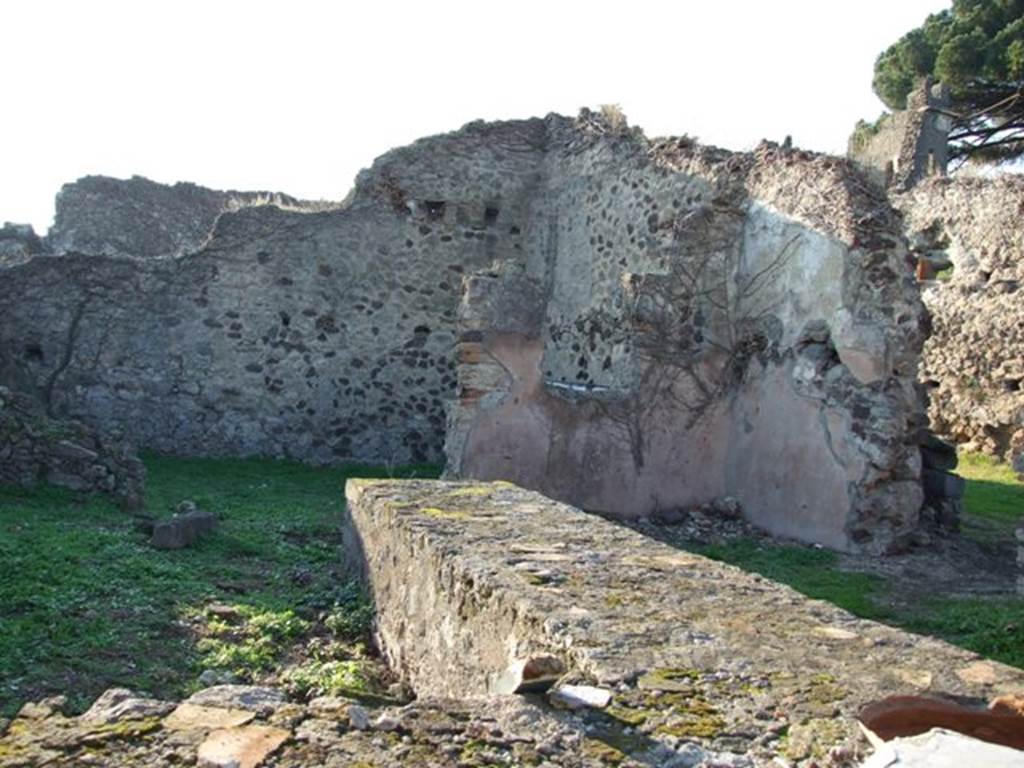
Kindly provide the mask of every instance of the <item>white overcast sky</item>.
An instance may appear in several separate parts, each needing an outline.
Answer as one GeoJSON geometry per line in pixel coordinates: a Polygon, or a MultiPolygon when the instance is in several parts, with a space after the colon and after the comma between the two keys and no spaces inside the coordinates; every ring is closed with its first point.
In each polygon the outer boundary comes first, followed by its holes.
{"type": "Polygon", "coordinates": [[[0,6],[3,35],[0,58],[0,221],[30,222],[41,232],[51,224],[54,196],[61,184],[87,174],[143,175],[161,182],[192,181],[216,188],[276,190],[307,198],[341,199],[349,191],[355,174],[381,153],[425,135],[452,130],[472,120],[530,117],[554,111],[574,115],[580,106],[616,103],[650,136],[687,133],[705,142],[736,149],[750,148],[763,137],[781,140],[790,133],[798,146],[840,153],[856,119],[876,117],[883,107],[869,88],[876,54],[950,0],[702,0],[694,2],[520,0],[498,3],[446,0],[340,2],[191,0],[76,1],[12,0],[0,6]]]}

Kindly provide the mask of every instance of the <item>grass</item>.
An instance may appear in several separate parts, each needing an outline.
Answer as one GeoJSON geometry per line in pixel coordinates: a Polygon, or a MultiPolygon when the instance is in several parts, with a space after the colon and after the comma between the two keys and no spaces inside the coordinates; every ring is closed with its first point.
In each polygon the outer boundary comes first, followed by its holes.
{"type": "Polygon", "coordinates": [[[957,472],[968,480],[964,499],[966,510],[972,517],[1004,524],[1016,524],[1024,520],[1024,485],[1010,466],[987,455],[963,453],[960,457],[957,472]]]}
{"type": "Polygon", "coordinates": [[[884,622],[920,634],[931,635],[1005,663],[1024,668],[1024,599],[1011,597],[999,598],[982,597],[953,599],[934,597],[912,606],[901,603],[898,610],[886,597],[902,587],[874,574],[839,570],[839,556],[834,552],[741,538],[724,544],[696,547],[695,551],[717,560],[730,563],[788,585],[807,596],[828,601],[860,617],[884,622]]]}
{"type": "MultiPolygon", "coordinates": [[[[897,610],[887,598],[902,587],[877,575],[839,570],[839,555],[831,551],[741,538],[722,544],[694,547],[697,552],[786,584],[808,596],[829,601],[860,617],[883,621],[917,633],[931,635],[1005,663],[1024,668],[1024,599],[1014,597],[930,598],[908,607],[904,603],[897,610]]],[[[1011,536],[1013,528],[1024,519],[1024,485],[1008,465],[980,454],[963,454],[957,471],[968,480],[965,496],[966,522],[985,525],[987,530],[995,524],[1004,541],[1011,536]]]]}
{"type": "Polygon", "coordinates": [[[830,550],[772,544],[748,538],[739,538],[725,544],[707,545],[697,548],[700,553],[713,559],[727,562],[785,584],[812,598],[826,600],[859,616],[875,619],[887,618],[889,613],[875,601],[885,590],[886,584],[882,578],[873,574],[841,572],[838,568],[839,556],[830,550]]]}
{"type": "MultiPolygon", "coordinates": [[[[281,672],[287,664],[334,664],[321,682],[358,684],[366,664],[364,640],[372,611],[341,571],[339,524],[345,478],[353,476],[386,476],[383,470],[360,467],[318,469],[291,462],[264,460],[202,460],[149,456],[148,510],[163,517],[185,498],[218,515],[219,529],[184,551],[154,551],[131,519],[104,498],[77,499],[72,493],[48,487],[26,490],[0,487],[0,716],[10,716],[23,702],[72,691],[71,708],[78,712],[107,687],[123,686],[165,697],[182,696],[197,687],[197,677],[208,668],[246,680],[281,672]]],[[[436,477],[435,467],[410,467],[397,474],[436,477]]],[[[317,689],[315,676],[306,675],[298,688],[317,689]]]]}

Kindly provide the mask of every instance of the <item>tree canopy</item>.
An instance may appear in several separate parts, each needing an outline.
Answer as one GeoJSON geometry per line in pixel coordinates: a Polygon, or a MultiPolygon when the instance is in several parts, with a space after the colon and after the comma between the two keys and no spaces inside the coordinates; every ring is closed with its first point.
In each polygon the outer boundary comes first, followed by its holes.
{"type": "Polygon", "coordinates": [[[873,89],[890,109],[905,109],[908,95],[921,77],[930,76],[948,86],[951,92],[954,123],[950,136],[950,157],[995,162],[1013,159],[1024,155],[1024,0],[954,0],[952,9],[929,16],[921,26],[910,31],[880,55],[875,63],[873,89]]]}

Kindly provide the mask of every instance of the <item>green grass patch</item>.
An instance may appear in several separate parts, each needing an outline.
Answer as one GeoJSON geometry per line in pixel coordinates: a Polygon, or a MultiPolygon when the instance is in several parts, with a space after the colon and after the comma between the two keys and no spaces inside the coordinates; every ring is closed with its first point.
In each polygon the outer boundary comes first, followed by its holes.
{"type": "Polygon", "coordinates": [[[716,560],[727,562],[785,584],[810,597],[828,601],[860,617],[880,621],[921,634],[931,635],[1005,663],[1024,668],[1024,600],[1012,597],[1002,598],[983,597],[952,599],[935,598],[908,606],[905,601],[890,602],[887,598],[901,590],[902,584],[890,582],[878,575],[838,570],[838,555],[830,551],[743,538],[724,544],[694,547],[694,551],[716,560]]]}
{"type": "Polygon", "coordinates": [[[729,563],[787,585],[812,598],[826,600],[863,618],[884,619],[889,617],[889,611],[875,601],[887,590],[885,580],[873,574],[843,572],[838,569],[838,554],[829,550],[797,546],[789,546],[741,537],[727,543],[698,547],[694,550],[712,559],[729,563]]]}
{"type": "Polygon", "coordinates": [[[902,621],[901,626],[918,633],[938,636],[952,643],[1006,663],[1024,668],[1024,600],[1013,598],[974,598],[970,599],[933,599],[902,621]]]}
{"type": "Polygon", "coordinates": [[[960,453],[957,472],[968,480],[964,501],[967,513],[975,517],[1001,523],[1018,523],[1024,516],[1024,485],[1009,465],[984,454],[968,453],[960,453]]]}
{"type": "MultiPolygon", "coordinates": [[[[904,584],[890,582],[878,575],[838,570],[839,555],[827,550],[742,538],[722,544],[694,547],[695,551],[785,584],[810,597],[826,600],[860,617],[883,621],[918,633],[936,636],[952,643],[1015,666],[1024,667],[1024,600],[1015,597],[933,598],[924,601],[891,599],[900,597],[904,584]]],[[[965,453],[960,456],[958,471],[967,479],[965,498],[966,516],[965,525],[973,538],[1008,541],[1014,525],[1024,518],[1024,485],[1008,465],[985,455],[965,453]]]]}
{"type": "MultiPolygon", "coordinates": [[[[276,667],[290,650],[321,640],[317,633],[326,633],[331,641],[354,641],[368,629],[371,610],[353,586],[341,576],[339,523],[347,477],[387,477],[383,469],[362,467],[314,468],[287,461],[187,459],[147,456],[149,513],[165,517],[185,498],[218,515],[220,528],[188,549],[172,552],[153,550],[132,519],[98,496],[82,502],[69,492],[46,487],[29,490],[0,487],[0,716],[9,716],[25,702],[56,693],[72,693],[71,707],[80,711],[107,687],[125,686],[168,698],[188,694],[203,669],[222,669],[250,679],[276,667]],[[228,618],[208,611],[211,604],[229,605],[228,618]],[[323,617],[331,618],[332,627],[324,629],[323,617]]],[[[436,477],[438,468],[421,466],[401,469],[401,476],[436,477]]]]}

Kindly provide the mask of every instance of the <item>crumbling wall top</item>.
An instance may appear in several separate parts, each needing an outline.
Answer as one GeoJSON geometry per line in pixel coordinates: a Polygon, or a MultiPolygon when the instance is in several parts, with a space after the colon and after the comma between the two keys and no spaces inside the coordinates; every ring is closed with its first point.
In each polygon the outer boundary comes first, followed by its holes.
{"type": "Polygon", "coordinates": [[[338,203],[302,201],[280,193],[217,191],[191,183],[161,184],[139,176],[126,180],[102,176],[88,176],[63,186],[57,196],[55,221],[46,239],[46,249],[57,254],[73,252],[138,259],[177,257],[201,250],[210,237],[221,214],[247,207],[269,205],[296,211],[316,211],[339,207],[338,203]]]}

